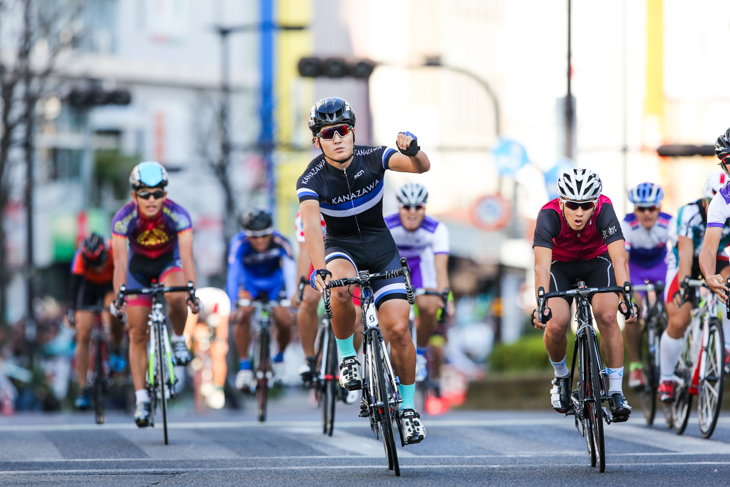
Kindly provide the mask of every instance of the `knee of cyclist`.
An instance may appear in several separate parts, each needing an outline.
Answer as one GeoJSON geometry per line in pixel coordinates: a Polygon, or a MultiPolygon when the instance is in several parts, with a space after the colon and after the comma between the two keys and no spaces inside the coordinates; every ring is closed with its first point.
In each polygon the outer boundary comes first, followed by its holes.
{"type": "Polygon", "coordinates": [[[561,331],[563,330],[556,327],[554,328],[546,328],[544,335],[544,340],[552,344],[562,344],[566,337],[566,331],[561,331]]]}
{"type": "Polygon", "coordinates": [[[89,331],[85,331],[77,330],[76,341],[77,339],[77,344],[80,346],[84,346],[88,347],[88,346],[90,342],[91,334],[90,329],[89,331]]]}
{"type": "Polygon", "coordinates": [[[173,310],[180,311],[186,307],[186,297],[183,295],[178,295],[181,293],[171,293],[166,298],[168,303],[171,311],[173,310]]]}
{"type": "Polygon", "coordinates": [[[303,299],[300,305],[300,312],[311,313],[316,312],[318,306],[319,300],[319,294],[314,295],[310,294],[306,294],[303,299]]]}
{"type": "Polygon", "coordinates": [[[390,342],[395,342],[399,345],[404,346],[408,344],[413,342],[409,331],[407,322],[402,324],[398,324],[392,327],[388,333],[390,342]]]}
{"type": "Polygon", "coordinates": [[[148,337],[146,327],[143,331],[137,330],[129,330],[129,338],[132,345],[141,346],[146,345],[148,337]]]}
{"type": "Polygon", "coordinates": [[[331,293],[331,301],[336,303],[340,306],[351,305],[352,301],[352,297],[347,290],[338,290],[331,293]]]}
{"type": "Polygon", "coordinates": [[[603,310],[599,312],[593,311],[598,325],[607,330],[613,329],[614,325],[617,327],[617,314],[616,310],[603,310]]]}

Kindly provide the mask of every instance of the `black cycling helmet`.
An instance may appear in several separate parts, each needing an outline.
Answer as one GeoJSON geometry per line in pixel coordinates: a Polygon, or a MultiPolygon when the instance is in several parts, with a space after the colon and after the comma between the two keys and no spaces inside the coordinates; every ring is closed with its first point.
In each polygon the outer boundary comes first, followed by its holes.
{"type": "Polygon", "coordinates": [[[244,212],[241,218],[241,224],[247,236],[264,236],[273,233],[273,224],[271,214],[266,210],[259,208],[253,208],[244,212]]]}
{"type": "Polygon", "coordinates": [[[310,112],[308,126],[314,136],[316,136],[324,126],[336,124],[347,124],[354,127],[356,122],[356,114],[348,102],[342,98],[336,97],[329,97],[317,101],[313,106],[310,112]]]}
{"type": "Polygon", "coordinates": [[[726,163],[725,159],[730,153],[730,128],[728,128],[726,132],[718,137],[716,141],[715,148],[715,153],[718,158],[721,162],[719,164],[723,170],[728,175],[730,175],[726,167],[726,163]]]}
{"type": "Polygon", "coordinates": [[[109,250],[103,237],[96,233],[92,233],[83,240],[80,247],[82,257],[87,264],[94,266],[103,265],[108,257],[108,250],[109,250]]]}

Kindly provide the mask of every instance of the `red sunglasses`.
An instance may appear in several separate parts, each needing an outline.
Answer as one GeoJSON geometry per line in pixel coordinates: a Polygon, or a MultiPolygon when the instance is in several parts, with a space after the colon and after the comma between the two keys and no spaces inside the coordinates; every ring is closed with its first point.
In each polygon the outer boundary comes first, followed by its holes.
{"type": "Polygon", "coordinates": [[[322,130],[317,136],[319,138],[323,140],[333,140],[336,133],[342,138],[346,137],[352,133],[352,128],[348,125],[339,125],[322,130]]]}

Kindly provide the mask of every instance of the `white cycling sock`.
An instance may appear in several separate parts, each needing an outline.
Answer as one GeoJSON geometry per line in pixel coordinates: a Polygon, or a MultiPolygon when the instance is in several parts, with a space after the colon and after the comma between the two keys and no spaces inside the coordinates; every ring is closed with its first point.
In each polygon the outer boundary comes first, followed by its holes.
{"type": "Polygon", "coordinates": [[[145,389],[140,389],[142,390],[137,390],[135,391],[136,403],[138,404],[142,402],[149,402],[150,399],[148,391],[145,389]]]}
{"type": "Polygon", "coordinates": [[[185,341],[185,336],[183,335],[178,335],[174,332],[173,332],[171,337],[171,341],[174,342],[178,342],[185,341]]]}
{"type": "Polygon", "coordinates": [[[615,393],[619,393],[623,394],[622,388],[622,384],[624,369],[624,367],[617,368],[613,369],[608,367],[607,366],[605,370],[609,380],[609,390],[608,392],[610,396],[615,393]]]}
{"type": "Polygon", "coordinates": [[[551,359],[550,362],[554,368],[555,372],[555,378],[562,378],[566,377],[570,375],[570,371],[566,365],[566,356],[559,362],[553,362],[551,359]]]}
{"type": "Polygon", "coordinates": [[[668,333],[664,332],[660,341],[660,381],[673,380],[674,376],[674,371],[678,360],[681,353],[684,342],[683,338],[674,339],[669,336],[668,333]]]}

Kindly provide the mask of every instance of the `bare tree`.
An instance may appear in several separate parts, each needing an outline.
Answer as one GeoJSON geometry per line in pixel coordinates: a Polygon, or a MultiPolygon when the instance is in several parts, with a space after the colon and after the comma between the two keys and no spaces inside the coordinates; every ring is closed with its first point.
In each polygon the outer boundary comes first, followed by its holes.
{"type": "MultiPolygon", "coordinates": [[[[26,208],[32,232],[32,181],[37,101],[57,91],[61,82],[56,70],[61,54],[70,47],[77,25],[74,21],[79,17],[83,7],[82,0],[0,0],[0,119],[1,123],[0,132],[0,323],[5,323],[7,304],[7,287],[10,274],[6,254],[7,236],[4,224],[5,217],[4,210],[11,198],[12,168],[20,162],[16,148],[24,154],[23,160],[27,165],[25,194],[26,208]]],[[[32,233],[28,237],[28,280],[32,279],[32,233]]]]}

